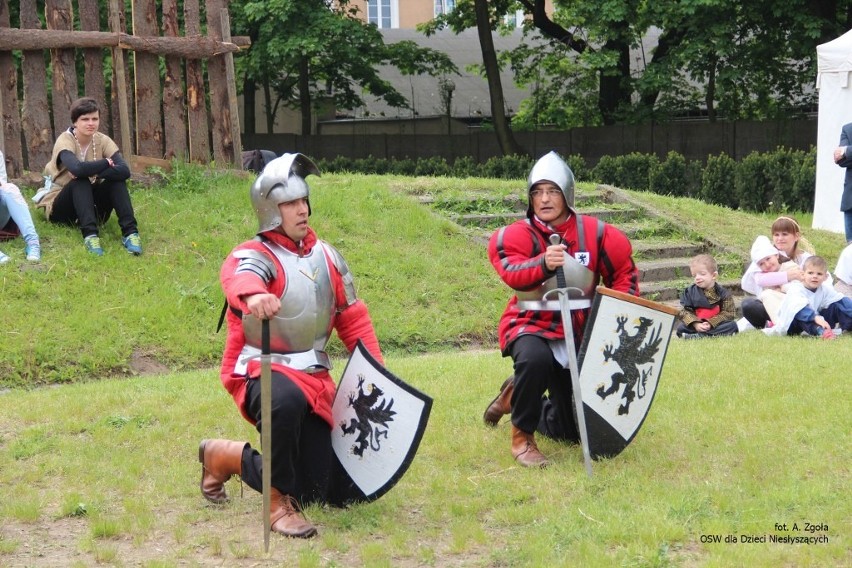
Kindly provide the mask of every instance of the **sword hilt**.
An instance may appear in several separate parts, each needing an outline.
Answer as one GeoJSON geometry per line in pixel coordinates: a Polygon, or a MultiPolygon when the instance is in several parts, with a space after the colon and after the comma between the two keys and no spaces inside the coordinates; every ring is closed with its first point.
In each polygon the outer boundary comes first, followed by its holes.
{"type": "MultiPolygon", "coordinates": [[[[557,287],[560,289],[565,289],[567,286],[567,281],[566,283],[564,272],[561,267],[557,267],[556,273],[557,281],[557,287]]],[[[554,233],[549,236],[549,240],[552,245],[558,245],[562,244],[562,240],[559,234],[554,233]]]]}

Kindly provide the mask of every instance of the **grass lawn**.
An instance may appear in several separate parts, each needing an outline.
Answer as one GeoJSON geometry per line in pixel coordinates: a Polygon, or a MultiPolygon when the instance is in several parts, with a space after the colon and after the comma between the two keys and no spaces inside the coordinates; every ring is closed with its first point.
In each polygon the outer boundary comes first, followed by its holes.
{"type": "MultiPolygon", "coordinates": [[[[312,180],[313,226],[343,253],[371,310],[389,369],[434,398],[431,420],[413,465],[397,486],[376,502],[339,509],[312,507],[306,513],[319,527],[319,537],[305,542],[273,536],[270,556],[264,556],[260,496],[234,479],[226,485],[233,500],[225,506],[212,506],[200,497],[197,447],[202,438],[225,437],[259,443],[258,434],[241,417],[219,382],[217,364],[225,334],[214,331],[222,300],[217,270],[231,246],[253,235],[256,223],[248,202],[249,178],[180,167],[164,187],[133,190],[146,254],[136,259],[121,251],[114,219],[102,234],[107,256],[98,259],[85,252],[78,232],[35,219],[44,244],[44,261],[33,267],[24,262],[17,242],[2,245],[14,261],[0,269],[0,298],[7,310],[0,368],[0,566],[494,566],[850,566],[850,440],[848,356],[852,333],[830,342],[800,338],[769,338],[757,332],[725,339],[672,342],[654,404],[638,437],[619,457],[594,463],[594,476],[585,475],[581,449],[540,438],[540,447],[554,465],[536,472],[517,467],[509,454],[510,430],[506,420],[493,430],[482,425],[482,412],[512,368],[494,346],[495,327],[508,295],[487,261],[483,245],[471,233],[416,202],[411,196],[465,193],[506,196],[524,185],[522,181],[466,180],[331,175],[312,180]],[[786,543],[788,537],[811,537],[811,543],[786,543]]],[[[750,215],[688,200],[630,193],[687,229],[707,236],[744,254],[756,234],[766,233],[774,215],[750,215]]],[[[833,266],[843,242],[840,235],[808,230],[806,235],[833,266]]],[[[338,344],[332,346],[338,378],[345,364],[338,344]]]]}

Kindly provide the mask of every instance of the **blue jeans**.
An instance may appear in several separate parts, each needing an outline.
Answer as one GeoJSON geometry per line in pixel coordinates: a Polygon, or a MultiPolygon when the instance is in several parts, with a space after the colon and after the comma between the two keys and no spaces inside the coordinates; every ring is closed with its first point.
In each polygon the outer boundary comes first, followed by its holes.
{"type": "Polygon", "coordinates": [[[0,183],[0,228],[5,227],[11,218],[19,229],[25,241],[29,243],[38,241],[38,236],[27,203],[20,190],[16,185],[9,183],[0,183]]]}
{"type": "Polygon", "coordinates": [[[844,213],[845,227],[845,235],[847,243],[852,243],[852,209],[842,212],[844,213]]]}

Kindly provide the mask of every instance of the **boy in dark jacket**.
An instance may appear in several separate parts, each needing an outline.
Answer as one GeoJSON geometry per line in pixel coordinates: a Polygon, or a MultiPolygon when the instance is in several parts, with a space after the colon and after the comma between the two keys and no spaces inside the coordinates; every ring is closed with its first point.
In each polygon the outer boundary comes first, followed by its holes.
{"type": "Polygon", "coordinates": [[[690,271],[695,282],[682,293],[681,300],[682,308],[679,314],[680,322],[676,331],[677,336],[686,339],[714,336],[733,335],[737,333],[735,303],[730,292],[716,282],[718,275],[716,260],[711,255],[702,254],[694,257],[690,262],[690,271]]]}

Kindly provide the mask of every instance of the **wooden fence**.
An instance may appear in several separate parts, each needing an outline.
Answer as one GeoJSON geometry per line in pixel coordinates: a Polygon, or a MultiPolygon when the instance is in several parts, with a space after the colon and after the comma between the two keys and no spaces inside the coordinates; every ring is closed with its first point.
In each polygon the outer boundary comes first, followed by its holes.
{"type": "Polygon", "coordinates": [[[72,0],[44,0],[44,14],[38,14],[37,0],[11,0],[18,3],[17,21],[12,23],[9,0],[0,0],[0,108],[3,118],[0,140],[10,178],[19,175],[23,170],[40,171],[50,158],[55,137],[70,125],[70,103],[82,95],[96,98],[101,109],[101,131],[112,135],[127,158],[135,156],[217,163],[237,166],[241,164],[241,143],[232,53],[249,46],[249,38],[231,37],[227,0],[183,0],[183,13],[179,15],[178,0],[162,0],[162,19],[158,19],[156,0],[130,0],[130,34],[124,0],[108,0],[108,18],[102,18],[99,0],[76,0],[76,19],[72,0]],[[78,69],[82,69],[83,85],[78,85],[78,69]],[[206,35],[202,35],[202,15],[205,19],[206,35]],[[16,53],[20,53],[20,66],[14,61],[16,53]]]}

